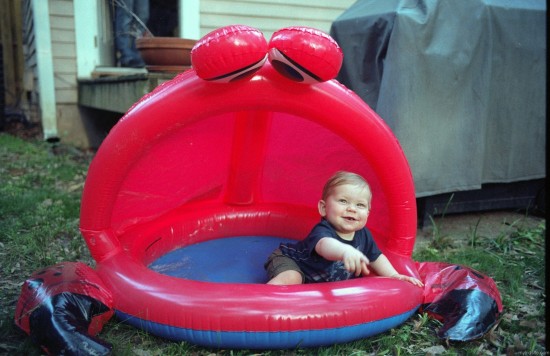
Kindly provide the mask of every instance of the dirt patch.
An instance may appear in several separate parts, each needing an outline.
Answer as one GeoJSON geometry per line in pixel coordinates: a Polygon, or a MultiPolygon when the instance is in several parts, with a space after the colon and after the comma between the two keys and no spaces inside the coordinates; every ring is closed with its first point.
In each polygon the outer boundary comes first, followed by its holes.
{"type": "Polygon", "coordinates": [[[513,211],[492,211],[463,214],[455,214],[442,217],[435,217],[434,220],[435,225],[429,224],[423,228],[418,230],[415,248],[420,248],[429,244],[433,237],[435,228],[439,235],[447,237],[459,243],[470,240],[474,236],[481,238],[496,238],[504,234],[508,234],[520,228],[533,228],[539,225],[545,219],[532,215],[528,215],[513,211]]]}
{"type": "Polygon", "coordinates": [[[43,137],[42,128],[40,124],[36,123],[30,122],[24,119],[14,119],[9,117],[5,119],[3,128],[0,131],[1,132],[17,137],[24,139],[42,139],[43,137]]]}

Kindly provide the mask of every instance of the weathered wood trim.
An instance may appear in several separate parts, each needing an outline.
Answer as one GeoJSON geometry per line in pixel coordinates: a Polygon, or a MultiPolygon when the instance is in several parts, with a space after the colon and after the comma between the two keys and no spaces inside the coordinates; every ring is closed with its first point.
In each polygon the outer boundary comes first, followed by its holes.
{"type": "Polygon", "coordinates": [[[77,69],[77,78],[90,78],[93,71],[96,66],[100,65],[100,53],[98,49],[99,23],[98,7],[97,0],[74,0],[74,11],[75,31],[76,47],[77,69]]]}
{"type": "Polygon", "coordinates": [[[42,0],[32,0],[32,11],[34,31],[34,45],[36,49],[36,67],[38,82],[39,102],[44,139],[48,140],[57,139],[58,135],[56,115],[56,99],[51,36],[51,32],[49,12],[49,2],[42,0]]]}
{"type": "Polygon", "coordinates": [[[180,31],[179,36],[183,38],[194,39],[198,39],[201,37],[200,30],[200,0],[179,0],[179,25],[180,23],[179,29],[180,31]]]}

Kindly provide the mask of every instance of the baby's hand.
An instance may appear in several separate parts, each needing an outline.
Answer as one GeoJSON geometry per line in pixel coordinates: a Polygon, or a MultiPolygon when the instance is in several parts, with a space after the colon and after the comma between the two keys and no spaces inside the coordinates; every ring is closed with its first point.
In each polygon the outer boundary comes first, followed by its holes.
{"type": "Polygon", "coordinates": [[[346,269],[351,273],[355,273],[355,276],[363,275],[367,275],[371,272],[368,269],[369,260],[365,255],[358,250],[350,246],[349,245],[349,249],[346,250],[343,256],[342,260],[346,269]]]}
{"type": "Polygon", "coordinates": [[[421,281],[416,278],[400,274],[395,274],[390,277],[392,278],[408,282],[419,287],[423,287],[424,285],[421,281]]]}

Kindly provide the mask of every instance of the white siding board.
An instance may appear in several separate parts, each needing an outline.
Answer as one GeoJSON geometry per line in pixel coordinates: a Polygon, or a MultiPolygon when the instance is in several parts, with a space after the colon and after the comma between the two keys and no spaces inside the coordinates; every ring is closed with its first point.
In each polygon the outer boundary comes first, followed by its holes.
{"type": "Polygon", "coordinates": [[[50,0],[50,14],[53,15],[67,16],[72,17],[73,15],[73,1],[71,0],[50,0]]]}
{"type": "Polygon", "coordinates": [[[234,18],[241,17],[247,18],[251,20],[255,18],[272,19],[290,19],[298,21],[319,21],[325,23],[330,23],[333,21],[325,19],[336,19],[338,13],[331,11],[324,11],[310,12],[306,15],[300,14],[302,13],[292,12],[290,8],[288,13],[279,12],[271,10],[265,10],[260,13],[256,13],[250,10],[245,12],[243,8],[241,12],[237,11],[229,13],[225,13],[219,12],[220,13],[212,12],[206,13],[202,16],[216,16],[218,17],[223,16],[230,20],[234,18]]]}
{"type": "Polygon", "coordinates": [[[323,22],[319,20],[306,20],[300,19],[278,18],[259,17],[249,18],[240,16],[236,16],[226,22],[221,22],[217,16],[206,15],[202,17],[202,26],[206,33],[222,26],[237,24],[243,24],[260,29],[268,39],[270,38],[272,33],[282,28],[292,26],[304,26],[316,28],[326,32],[330,29],[330,22],[323,22]]]}
{"type": "MultiPolygon", "coordinates": [[[[54,66],[54,70],[57,74],[57,72],[62,73],[73,73],[74,75],[74,70],[76,67],[76,58],[72,57],[73,58],[68,58],[56,57],[55,63],[54,66]]],[[[77,81],[73,79],[75,83],[77,81]]]]}
{"type": "Polygon", "coordinates": [[[331,24],[333,20],[326,20],[322,17],[318,16],[306,17],[273,13],[272,15],[267,15],[263,14],[259,15],[249,15],[237,13],[230,16],[225,16],[225,18],[221,19],[219,14],[214,14],[210,13],[201,15],[201,24],[220,22],[229,23],[240,23],[231,21],[246,21],[246,23],[241,23],[251,26],[251,23],[274,23],[283,21],[290,22],[297,24],[306,23],[312,23],[331,24]]]}
{"type": "Polygon", "coordinates": [[[305,6],[313,8],[317,8],[322,7],[340,9],[346,9],[356,1],[354,0],[341,0],[337,1],[331,0],[316,0],[315,2],[311,1],[301,0],[240,0],[236,1],[226,0],[227,1],[219,0],[202,0],[201,3],[211,4],[217,2],[225,2],[230,5],[235,2],[239,2],[246,3],[253,5],[260,4],[273,4],[280,5],[301,6],[305,6]]]}
{"type": "Polygon", "coordinates": [[[56,83],[56,90],[69,89],[77,89],[77,83],[73,81],[72,74],[68,73],[56,73],[55,77],[56,83]]]}
{"type": "Polygon", "coordinates": [[[55,38],[55,42],[74,43],[75,41],[75,37],[74,32],[65,30],[57,29],[52,29],[51,34],[52,32],[52,38],[55,38]]]}
{"type": "Polygon", "coordinates": [[[77,89],[76,72],[77,70],[76,57],[75,28],[73,0],[50,0],[50,13],[52,45],[52,50],[54,61],[55,92],[57,104],[77,104],[77,89]]]}
{"type": "Polygon", "coordinates": [[[241,24],[255,27],[262,31],[268,40],[274,31],[287,26],[305,26],[317,28],[328,33],[333,21],[340,16],[355,0],[344,0],[338,1],[320,0],[315,2],[299,0],[240,0],[236,1],[224,0],[201,0],[201,36],[217,28],[232,24],[241,24]]]}
{"type": "Polygon", "coordinates": [[[73,104],[78,101],[77,94],[77,88],[71,87],[72,88],[62,89],[56,89],[57,104],[73,104]]]}
{"type": "Polygon", "coordinates": [[[51,16],[52,24],[52,29],[64,30],[74,32],[74,18],[65,17],[61,16],[51,16]]]}
{"type": "Polygon", "coordinates": [[[52,44],[52,50],[54,54],[54,58],[76,58],[75,51],[75,43],[73,42],[55,42],[53,43],[52,44]]]}
{"type": "Polygon", "coordinates": [[[229,3],[226,1],[216,0],[218,1],[205,1],[202,9],[204,13],[231,14],[236,14],[256,16],[260,15],[267,16],[273,15],[276,16],[290,16],[298,18],[321,18],[325,19],[337,16],[343,12],[343,9],[335,7],[329,7],[317,6],[313,7],[304,2],[295,5],[283,4],[283,5],[270,2],[263,3],[259,2],[234,1],[229,3]]]}

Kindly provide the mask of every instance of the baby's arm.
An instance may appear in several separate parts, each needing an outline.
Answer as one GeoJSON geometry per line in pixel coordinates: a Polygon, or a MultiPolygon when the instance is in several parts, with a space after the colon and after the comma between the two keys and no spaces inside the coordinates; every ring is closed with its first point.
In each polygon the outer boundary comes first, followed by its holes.
{"type": "Polygon", "coordinates": [[[331,261],[343,261],[346,269],[351,273],[353,273],[357,276],[362,274],[366,275],[370,273],[367,267],[369,260],[365,255],[355,248],[349,245],[344,244],[333,238],[328,237],[324,237],[316,244],[315,251],[324,258],[331,261]]]}
{"type": "Polygon", "coordinates": [[[408,276],[404,275],[398,273],[384,254],[381,254],[377,259],[370,264],[375,271],[378,275],[392,278],[400,280],[407,281],[417,286],[422,287],[423,283],[419,280],[413,277],[408,276]]]}

